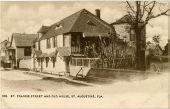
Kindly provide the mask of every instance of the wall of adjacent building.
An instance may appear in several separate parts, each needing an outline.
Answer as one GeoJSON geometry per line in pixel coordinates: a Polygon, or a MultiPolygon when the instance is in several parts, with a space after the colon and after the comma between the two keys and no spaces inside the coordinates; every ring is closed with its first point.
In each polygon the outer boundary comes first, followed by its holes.
{"type": "Polygon", "coordinates": [[[31,59],[28,59],[24,60],[20,60],[20,64],[19,67],[22,68],[27,69],[31,69],[32,67],[32,63],[31,59]]]}
{"type": "Polygon", "coordinates": [[[24,53],[24,49],[26,48],[16,48],[16,58],[19,59],[31,59],[31,56],[25,56],[24,53]]]}
{"type": "Polygon", "coordinates": [[[123,39],[125,41],[130,41],[130,30],[131,26],[127,24],[116,24],[118,25],[114,25],[117,35],[120,39],[123,39]]]}

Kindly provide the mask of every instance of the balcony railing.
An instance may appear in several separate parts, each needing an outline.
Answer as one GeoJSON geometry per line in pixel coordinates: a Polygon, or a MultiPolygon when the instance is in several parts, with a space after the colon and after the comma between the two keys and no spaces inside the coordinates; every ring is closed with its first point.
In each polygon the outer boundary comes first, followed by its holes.
{"type": "Polygon", "coordinates": [[[71,65],[76,66],[83,66],[90,67],[94,67],[96,62],[98,62],[96,61],[100,59],[98,58],[72,58],[71,61],[71,65]]]}
{"type": "Polygon", "coordinates": [[[81,49],[80,51],[80,47],[76,46],[72,46],[71,49],[71,53],[80,53],[81,49]]]}

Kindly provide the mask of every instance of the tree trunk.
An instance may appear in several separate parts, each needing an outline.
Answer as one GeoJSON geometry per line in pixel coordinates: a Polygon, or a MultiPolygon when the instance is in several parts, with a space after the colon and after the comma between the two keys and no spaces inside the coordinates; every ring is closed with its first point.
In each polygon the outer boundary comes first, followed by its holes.
{"type": "Polygon", "coordinates": [[[145,70],[145,65],[146,67],[145,62],[145,51],[141,49],[142,46],[144,42],[142,42],[141,37],[145,37],[141,35],[142,29],[138,28],[135,29],[136,37],[136,69],[141,70],[145,70]]]}

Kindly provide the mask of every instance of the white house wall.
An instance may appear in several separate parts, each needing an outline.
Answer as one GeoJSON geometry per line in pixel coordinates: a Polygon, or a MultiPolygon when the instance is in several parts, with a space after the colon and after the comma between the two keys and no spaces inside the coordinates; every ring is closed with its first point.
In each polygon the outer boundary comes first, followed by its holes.
{"type": "Polygon", "coordinates": [[[57,46],[59,47],[63,47],[63,35],[58,35],[57,38],[57,46]]]}
{"type": "MultiPolygon", "coordinates": [[[[44,59],[42,63],[42,68],[42,72],[46,72],[56,74],[59,72],[65,72],[65,64],[63,60],[58,56],[56,58],[55,67],[53,67],[53,62],[51,61],[51,57],[48,62],[48,67],[46,67],[46,60],[44,59]]],[[[41,67],[41,64],[37,64],[39,63],[36,61],[35,62],[35,66],[38,71],[40,71],[41,67]]]]}
{"type": "MultiPolygon", "coordinates": [[[[63,59],[58,54],[56,57],[55,67],[53,67],[53,61],[51,61],[51,57],[50,57],[48,62],[48,66],[46,68],[46,61],[47,60],[43,59],[42,66],[42,72],[56,73],[61,72],[65,72],[65,63],[63,59]]],[[[52,37],[51,39],[50,37],[51,48],[47,48],[47,39],[43,40],[40,41],[40,47],[42,51],[42,53],[46,53],[49,54],[53,52],[55,52],[56,48],[54,48],[53,41],[52,37]]],[[[57,47],[63,47],[63,35],[59,35],[55,37],[57,37],[57,47]]],[[[39,61],[35,60],[35,67],[39,72],[41,68],[41,64],[39,65],[38,66],[38,62],[39,61]]],[[[70,44],[69,41],[71,38],[71,34],[70,37],[68,35],[69,39],[68,37],[66,44],[68,42],[67,46],[71,46],[71,42],[70,44]]],[[[38,43],[37,44],[38,46],[38,43]]]]}
{"type": "Polygon", "coordinates": [[[65,41],[64,39],[65,42],[65,45],[63,46],[67,47],[71,47],[71,34],[64,35],[65,39],[64,37],[65,41]]]}
{"type": "Polygon", "coordinates": [[[119,25],[114,25],[115,29],[117,34],[120,39],[124,39],[124,41],[130,41],[130,30],[131,26],[127,24],[117,24],[119,25]]]}

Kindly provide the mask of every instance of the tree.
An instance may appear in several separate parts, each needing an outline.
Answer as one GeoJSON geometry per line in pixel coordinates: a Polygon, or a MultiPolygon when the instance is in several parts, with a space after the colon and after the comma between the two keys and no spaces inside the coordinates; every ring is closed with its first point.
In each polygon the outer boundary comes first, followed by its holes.
{"type": "Polygon", "coordinates": [[[168,55],[168,52],[169,44],[168,42],[164,48],[163,56],[164,55],[168,55]]]}
{"type": "Polygon", "coordinates": [[[152,39],[153,41],[156,45],[159,45],[160,41],[160,35],[155,35],[155,37],[154,35],[152,39]]]}
{"type": "Polygon", "coordinates": [[[151,20],[161,16],[165,15],[167,16],[170,9],[167,9],[166,6],[168,3],[167,4],[161,3],[154,1],[138,1],[132,2],[126,1],[127,12],[131,18],[128,23],[134,28],[136,36],[136,68],[141,70],[145,70],[146,66],[142,66],[145,65],[144,59],[145,61],[145,55],[144,50],[141,49],[142,45],[143,47],[142,43],[144,44],[146,43],[146,39],[145,42],[140,42],[142,41],[141,38],[142,38],[141,33],[143,29],[145,29],[146,26],[149,22],[151,20]]]}

